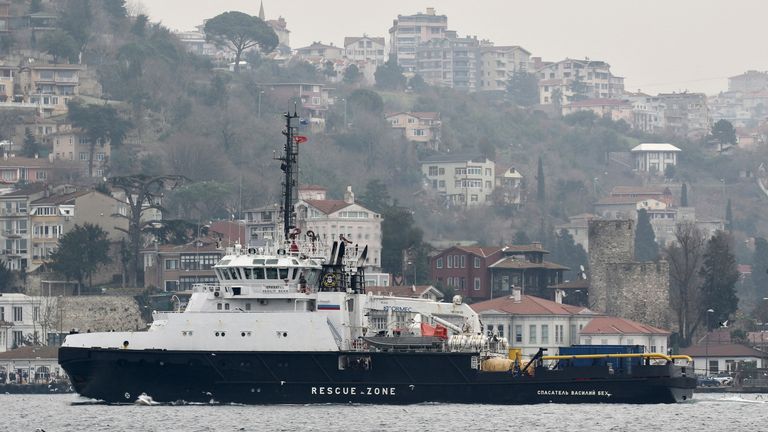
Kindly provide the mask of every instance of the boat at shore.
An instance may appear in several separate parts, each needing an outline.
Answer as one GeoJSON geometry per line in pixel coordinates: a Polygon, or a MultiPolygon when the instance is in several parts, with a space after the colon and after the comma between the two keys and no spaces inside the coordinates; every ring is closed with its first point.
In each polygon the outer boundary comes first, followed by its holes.
{"type": "Polygon", "coordinates": [[[618,347],[610,352],[575,346],[550,356],[541,349],[532,359],[522,359],[503,337],[485,333],[478,314],[457,295],[449,302],[376,295],[365,290],[366,248],[342,237],[326,246],[313,232],[302,233],[296,224],[293,206],[297,199],[299,143],[306,139],[297,135],[296,112],[286,117],[284,153],[279,159],[284,173],[281,212],[282,231],[271,245],[256,247],[234,245],[214,267],[218,283],[196,285],[184,311],[155,312],[148,331],[69,334],[59,351],[59,362],[80,395],[113,403],[133,403],[138,400],[267,404],[349,403],[406,404],[429,402],[502,404],[561,403],[672,403],[690,400],[697,382],[684,357],[644,352],[638,347],[618,347]]]}

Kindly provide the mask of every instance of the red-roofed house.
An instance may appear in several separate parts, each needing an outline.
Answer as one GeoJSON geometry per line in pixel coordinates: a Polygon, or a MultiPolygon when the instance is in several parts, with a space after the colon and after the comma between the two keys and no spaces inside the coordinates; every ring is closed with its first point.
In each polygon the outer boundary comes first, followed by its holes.
{"type": "Polygon", "coordinates": [[[512,294],[471,305],[474,310],[479,313],[488,333],[507,338],[511,348],[521,348],[523,356],[532,356],[541,348],[547,348],[552,355],[557,352],[558,348],[578,343],[580,333],[597,314],[585,307],[567,305],[537,297],[526,295],[521,295],[519,290],[515,290],[512,294]]]}
{"type": "Polygon", "coordinates": [[[436,112],[396,112],[386,114],[386,120],[390,123],[392,128],[401,130],[404,138],[409,141],[413,142],[424,143],[430,148],[438,150],[439,146],[441,126],[440,113],[436,112]]]}
{"type": "Polygon", "coordinates": [[[601,118],[609,118],[614,121],[623,120],[632,126],[634,118],[633,107],[629,101],[616,99],[587,99],[572,102],[563,106],[562,114],[565,115],[581,111],[590,111],[601,118]]]}
{"type": "Polygon", "coordinates": [[[592,319],[580,332],[580,344],[591,345],[644,345],[646,352],[658,352],[665,353],[668,346],[669,331],[648,325],[622,318],[606,316],[600,316],[592,319]]]}
{"type": "Polygon", "coordinates": [[[367,265],[377,271],[381,265],[381,215],[355,203],[352,187],[348,185],[344,200],[310,199],[300,199],[295,207],[297,216],[297,225],[305,235],[310,230],[323,242],[328,243],[338,239],[342,236],[360,249],[368,245],[367,265]]]}
{"type": "Polygon", "coordinates": [[[166,291],[179,291],[190,290],[195,283],[216,283],[217,281],[213,267],[221,258],[225,254],[217,237],[199,238],[185,245],[161,245],[141,251],[143,258],[145,277],[144,276],[145,286],[153,286],[166,291]]]}
{"type": "Polygon", "coordinates": [[[547,290],[548,286],[563,282],[562,274],[567,268],[556,264],[544,261],[542,255],[550,253],[542,249],[541,244],[536,243],[529,245],[512,245],[501,247],[453,246],[430,257],[431,278],[444,286],[450,286],[469,301],[479,301],[511,293],[512,286],[522,288],[524,292],[545,297],[553,296],[552,290],[547,290]]]}

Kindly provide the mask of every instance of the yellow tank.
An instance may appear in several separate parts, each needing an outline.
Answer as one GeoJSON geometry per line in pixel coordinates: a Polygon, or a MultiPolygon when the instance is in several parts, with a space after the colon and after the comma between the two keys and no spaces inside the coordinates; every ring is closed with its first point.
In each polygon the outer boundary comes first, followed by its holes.
{"type": "Polygon", "coordinates": [[[482,362],[482,370],[489,372],[504,372],[508,371],[512,369],[514,365],[514,361],[510,359],[497,357],[487,359],[482,362]]]}
{"type": "Polygon", "coordinates": [[[508,351],[508,358],[514,361],[522,362],[522,349],[520,348],[509,348],[508,351]]]}

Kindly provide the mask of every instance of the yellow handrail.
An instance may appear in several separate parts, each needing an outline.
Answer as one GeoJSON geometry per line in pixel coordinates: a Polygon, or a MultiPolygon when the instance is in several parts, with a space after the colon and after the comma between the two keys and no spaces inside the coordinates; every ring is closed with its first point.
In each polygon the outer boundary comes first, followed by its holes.
{"type": "Polygon", "coordinates": [[[644,358],[663,359],[670,362],[675,358],[682,358],[686,357],[689,359],[691,358],[687,356],[670,356],[660,353],[634,353],[630,354],[594,354],[572,355],[551,355],[542,357],[543,360],[558,360],[581,359],[615,358],[644,358]]]}
{"type": "Polygon", "coordinates": [[[671,355],[673,356],[669,356],[674,360],[678,359],[682,359],[685,360],[689,362],[693,362],[693,358],[687,355],[671,355]]]}

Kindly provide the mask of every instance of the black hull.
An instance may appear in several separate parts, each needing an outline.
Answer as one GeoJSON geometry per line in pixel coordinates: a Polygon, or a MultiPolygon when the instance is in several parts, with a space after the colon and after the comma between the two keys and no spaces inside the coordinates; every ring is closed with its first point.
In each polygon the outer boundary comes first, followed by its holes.
{"type": "Polygon", "coordinates": [[[635,404],[674,403],[691,399],[696,379],[682,376],[680,366],[637,366],[630,374],[612,374],[605,368],[572,368],[560,371],[537,370],[535,376],[515,376],[508,372],[481,372],[471,368],[473,353],[381,352],[372,353],[304,352],[191,352],[111,350],[61,347],[59,351],[59,362],[70,378],[77,394],[111,403],[132,403],[144,392],[158,402],[206,402],[257,404],[359,403],[382,404],[409,404],[427,402],[499,404],[570,403],[628,403],[635,404]],[[340,357],[347,355],[351,359],[365,357],[368,364],[339,370],[340,357]]]}

